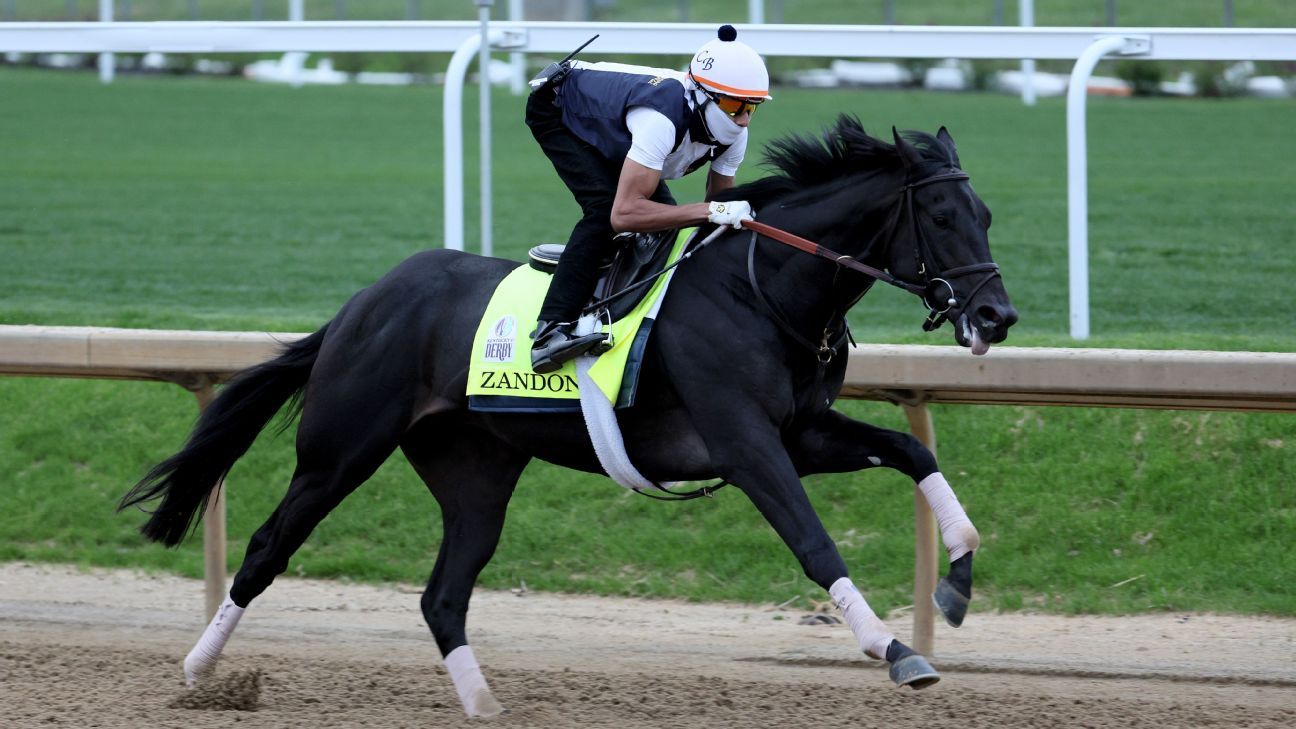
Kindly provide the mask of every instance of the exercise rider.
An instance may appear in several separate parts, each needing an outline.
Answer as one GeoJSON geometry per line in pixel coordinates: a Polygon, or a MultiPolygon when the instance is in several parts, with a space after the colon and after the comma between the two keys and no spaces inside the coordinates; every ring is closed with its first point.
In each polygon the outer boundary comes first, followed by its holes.
{"type": "Polygon", "coordinates": [[[737,227],[754,217],[746,201],[676,204],[664,181],[682,177],[709,163],[706,199],[730,187],[746,151],[749,123],[757,105],[770,98],[767,69],[758,53],[736,38],[736,30],[727,24],[691,58],[687,72],[620,64],[571,62],[553,66],[533,82],[534,90],[527,102],[526,123],[584,213],[572,231],[539,314],[532,351],[532,366],[537,373],[549,373],[604,340],[601,332],[578,337],[572,331],[581,309],[592,296],[600,264],[611,255],[609,247],[617,232],[649,232],[692,226],[706,222],[737,227]]]}

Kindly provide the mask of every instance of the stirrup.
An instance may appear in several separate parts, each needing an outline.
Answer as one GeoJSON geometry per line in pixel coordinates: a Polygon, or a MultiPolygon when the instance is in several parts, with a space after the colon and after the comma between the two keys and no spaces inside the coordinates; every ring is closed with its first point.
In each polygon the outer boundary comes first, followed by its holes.
{"type": "Polygon", "coordinates": [[[531,350],[532,370],[539,374],[548,374],[558,370],[566,362],[588,352],[597,345],[601,344],[607,339],[607,335],[600,331],[577,337],[571,333],[572,323],[556,323],[547,326],[538,334],[531,350]]]}

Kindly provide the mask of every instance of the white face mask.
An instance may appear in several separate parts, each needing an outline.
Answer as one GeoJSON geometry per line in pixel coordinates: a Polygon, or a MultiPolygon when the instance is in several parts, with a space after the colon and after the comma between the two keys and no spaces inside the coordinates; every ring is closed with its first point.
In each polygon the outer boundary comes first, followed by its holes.
{"type": "Polygon", "coordinates": [[[719,144],[730,145],[736,143],[743,131],[743,127],[739,126],[734,119],[724,112],[714,103],[707,99],[703,111],[703,120],[712,136],[719,144]]]}

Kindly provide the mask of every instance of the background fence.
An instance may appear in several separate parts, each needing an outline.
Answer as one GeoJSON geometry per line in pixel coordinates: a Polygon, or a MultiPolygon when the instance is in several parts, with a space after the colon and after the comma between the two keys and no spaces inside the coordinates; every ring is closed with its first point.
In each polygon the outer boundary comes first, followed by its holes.
{"type": "MultiPolygon", "coordinates": [[[[842,397],[887,400],[904,406],[913,433],[936,451],[936,435],[928,403],[1020,404],[1296,412],[1296,354],[999,347],[976,361],[960,348],[906,345],[868,345],[852,347],[842,397]]],[[[149,380],[176,383],[195,393],[201,409],[214,397],[213,386],[240,370],[274,356],[280,346],[304,335],[239,332],[201,332],[0,325],[0,375],[14,375],[149,380]]],[[[915,487],[914,647],[922,653],[932,653],[935,617],[930,598],[938,577],[941,550],[934,518],[921,492],[915,487]]],[[[212,616],[226,594],[225,579],[226,547],[223,498],[210,500],[204,524],[207,616],[212,616]]]]}

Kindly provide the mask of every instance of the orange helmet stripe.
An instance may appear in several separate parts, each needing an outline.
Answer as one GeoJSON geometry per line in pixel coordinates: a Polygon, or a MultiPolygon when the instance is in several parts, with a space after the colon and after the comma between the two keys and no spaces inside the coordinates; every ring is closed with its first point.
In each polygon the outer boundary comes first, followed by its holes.
{"type": "Polygon", "coordinates": [[[694,79],[700,83],[704,83],[715,90],[730,96],[749,98],[769,98],[768,89],[760,90],[742,89],[721,84],[694,73],[692,74],[694,79]]]}

